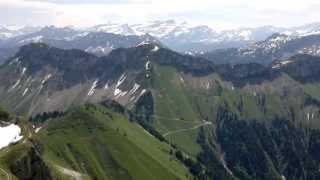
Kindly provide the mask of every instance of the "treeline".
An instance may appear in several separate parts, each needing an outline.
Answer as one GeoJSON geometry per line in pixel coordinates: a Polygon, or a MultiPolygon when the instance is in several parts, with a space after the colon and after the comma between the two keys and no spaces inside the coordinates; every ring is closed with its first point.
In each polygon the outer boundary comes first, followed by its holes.
{"type": "MultiPolygon", "coordinates": [[[[203,167],[201,163],[199,161],[193,160],[183,153],[181,150],[175,149],[175,151],[174,156],[188,168],[190,172],[195,178],[196,179],[202,180],[206,179],[205,171],[205,167],[203,167]]],[[[173,154],[173,151],[170,151],[170,154],[173,154]]],[[[172,147],[176,148],[176,146],[174,146],[172,147]]]]}
{"type": "Polygon", "coordinates": [[[51,112],[45,112],[37,114],[29,119],[29,121],[35,124],[41,124],[47,121],[48,119],[52,119],[64,116],[66,114],[62,111],[53,111],[51,112]]]}
{"type": "Polygon", "coordinates": [[[9,114],[9,113],[0,106],[0,120],[8,120],[10,115],[9,114]]]}

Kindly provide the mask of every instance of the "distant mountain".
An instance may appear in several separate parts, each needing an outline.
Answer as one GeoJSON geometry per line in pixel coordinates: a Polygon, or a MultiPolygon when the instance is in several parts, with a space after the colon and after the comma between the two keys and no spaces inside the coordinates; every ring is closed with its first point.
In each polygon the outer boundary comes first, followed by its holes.
{"type": "Polygon", "coordinates": [[[168,20],[166,21],[154,21],[143,24],[120,24],[112,23],[99,25],[88,29],[89,31],[100,32],[106,32],[125,35],[136,35],[149,34],[157,38],[171,49],[188,54],[200,54],[217,49],[228,48],[233,48],[244,47],[245,45],[264,40],[273,34],[278,33],[290,36],[295,36],[299,37],[320,34],[320,24],[318,23],[309,24],[301,26],[288,28],[283,28],[271,26],[265,26],[254,28],[242,28],[218,31],[205,25],[199,26],[194,26],[190,25],[185,22],[180,23],[173,20],[168,20]]]}
{"type": "Polygon", "coordinates": [[[137,45],[150,42],[150,43],[154,43],[161,44],[158,40],[149,35],[140,35],[142,36],[133,35],[127,36],[116,34],[101,32],[89,32],[76,30],[70,27],[59,28],[51,26],[49,27],[45,27],[35,32],[18,36],[17,36],[0,41],[0,48],[5,49],[17,49],[21,46],[31,43],[35,43],[40,42],[48,44],[59,48],[66,49],[80,49],[98,55],[104,55],[108,54],[111,50],[122,47],[125,48],[137,46],[137,45]]]}
{"type": "Polygon", "coordinates": [[[41,28],[39,27],[34,27],[28,26],[24,27],[8,26],[0,26],[0,40],[4,40],[10,38],[18,36],[35,32],[39,30],[41,28]]]}
{"type": "Polygon", "coordinates": [[[284,60],[291,56],[298,54],[307,54],[316,56],[320,55],[320,34],[308,35],[302,36],[298,36],[288,35],[276,33],[266,39],[266,40],[250,44],[245,47],[241,48],[234,48],[215,50],[211,52],[198,55],[209,59],[216,63],[231,63],[235,64],[240,63],[248,63],[252,62],[266,65],[276,60],[284,60]]]}
{"type": "Polygon", "coordinates": [[[127,35],[134,35],[149,34],[157,38],[169,47],[179,52],[192,53],[212,50],[212,49],[232,47],[238,47],[250,42],[264,39],[271,34],[281,30],[273,27],[263,27],[255,29],[253,28],[245,28],[234,30],[217,31],[205,25],[201,26],[191,26],[185,22],[179,23],[173,20],[168,20],[166,21],[154,21],[144,24],[134,24],[130,25],[126,24],[115,24],[113,23],[95,26],[89,29],[89,31],[107,32],[111,33],[127,35]]]}
{"type": "MultiPolygon", "coordinates": [[[[50,44],[50,42],[45,40],[73,41],[77,40],[91,33],[102,33],[115,34],[123,36],[139,37],[144,36],[151,36],[158,40],[164,45],[176,51],[190,55],[207,53],[217,49],[234,48],[244,48],[246,45],[265,40],[273,34],[277,33],[286,35],[292,37],[301,37],[320,34],[320,24],[318,23],[309,24],[301,26],[288,28],[283,28],[271,26],[265,26],[254,28],[241,28],[225,30],[217,30],[206,25],[193,26],[185,22],[177,22],[173,20],[167,20],[165,21],[153,21],[141,24],[124,24],[110,23],[97,25],[89,28],[79,29],[72,27],[64,27],[60,28],[52,26],[49,26],[41,28],[25,27],[27,28],[13,28],[9,29],[5,28],[0,29],[0,38],[2,31],[3,40],[9,40],[2,44],[2,46],[13,46],[21,45],[33,42],[44,42],[50,44]]],[[[114,41],[112,45],[108,42],[92,47],[86,46],[94,52],[99,51],[100,54],[104,54],[103,51],[109,51],[109,50],[113,44],[113,48],[120,47],[114,41]]],[[[56,44],[62,43],[61,41],[56,44]]]]}

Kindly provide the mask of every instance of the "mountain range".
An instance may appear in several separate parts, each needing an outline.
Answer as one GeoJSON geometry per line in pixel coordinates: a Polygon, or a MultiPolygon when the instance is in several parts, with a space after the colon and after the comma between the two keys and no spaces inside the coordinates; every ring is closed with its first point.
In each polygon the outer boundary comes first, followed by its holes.
{"type": "MultiPolygon", "coordinates": [[[[319,34],[320,25],[317,23],[309,24],[297,27],[285,28],[270,26],[265,26],[254,28],[242,28],[226,30],[217,30],[206,25],[194,26],[184,22],[177,22],[173,20],[167,20],[165,21],[153,21],[143,24],[122,24],[112,23],[102,24],[87,28],[80,28],[69,27],[59,28],[52,26],[42,27],[4,27],[0,28],[0,40],[5,42],[5,44],[18,45],[33,42],[43,42],[47,39],[54,40],[72,41],[76,39],[79,39],[91,33],[109,33],[124,36],[139,36],[150,35],[161,42],[168,47],[176,51],[184,53],[195,54],[205,53],[216,49],[245,47],[248,44],[264,40],[276,33],[287,35],[287,36],[300,37],[319,34]]],[[[115,49],[118,43],[106,45],[101,43],[99,48],[105,48],[109,49],[112,45],[115,49]]]]}
{"type": "Polygon", "coordinates": [[[269,26],[218,31],[206,26],[194,26],[169,20],[167,21],[155,21],[144,24],[121,24],[109,23],[81,29],[70,27],[4,27],[0,29],[0,179],[43,180],[108,180],[155,179],[238,180],[320,180],[320,92],[320,25],[316,23],[292,28],[280,28],[269,26]]]}
{"type": "Polygon", "coordinates": [[[29,121],[5,115],[3,124],[14,123],[22,129],[23,139],[12,145],[0,153],[7,160],[1,161],[0,168],[10,176],[20,179],[60,179],[76,178],[101,179],[140,179],[144,177],[151,179],[248,179],[318,179],[320,175],[319,170],[320,125],[318,121],[320,106],[319,84],[320,80],[320,57],[303,54],[294,55],[282,60],[274,61],[267,65],[257,63],[233,64],[218,64],[201,57],[196,57],[178,53],[156,43],[146,43],[133,47],[115,49],[106,56],[98,56],[76,49],[61,49],[42,43],[33,43],[22,46],[14,56],[6,61],[0,68],[0,103],[12,113],[29,118],[29,121]],[[20,149],[27,149],[27,153],[22,153],[20,149]],[[22,167],[30,167],[28,172],[22,167]]]}
{"type": "Polygon", "coordinates": [[[290,36],[282,34],[274,34],[263,41],[253,43],[241,48],[229,48],[216,50],[206,53],[197,55],[206,58],[216,63],[222,64],[229,63],[237,64],[240,63],[248,63],[252,62],[267,65],[277,60],[284,60],[294,55],[299,54],[307,54],[317,56],[319,56],[320,50],[320,35],[317,34],[305,36],[290,36]]]}

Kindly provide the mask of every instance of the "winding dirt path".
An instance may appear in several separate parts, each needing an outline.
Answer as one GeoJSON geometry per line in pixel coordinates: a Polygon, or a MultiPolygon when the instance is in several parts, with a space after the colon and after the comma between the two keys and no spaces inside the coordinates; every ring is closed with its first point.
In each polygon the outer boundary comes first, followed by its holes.
{"type": "Polygon", "coordinates": [[[163,134],[164,137],[174,134],[183,132],[197,129],[204,126],[211,125],[213,124],[210,122],[204,122],[204,123],[196,125],[190,128],[181,129],[177,130],[171,131],[168,132],[163,134]]]}

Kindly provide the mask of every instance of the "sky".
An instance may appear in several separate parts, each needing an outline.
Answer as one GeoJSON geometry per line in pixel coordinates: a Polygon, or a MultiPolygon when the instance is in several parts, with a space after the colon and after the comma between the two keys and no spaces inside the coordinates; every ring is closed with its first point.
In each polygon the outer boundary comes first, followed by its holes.
{"type": "Polygon", "coordinates": [[[165,20],[172,19],[181,22],[185,21],[192,25],[208,25],[213,28],[218,29],[228,29],[242,27],[256,27],[266,25],[272,25],[282,27],[290,27],[315,22],[320,22],[320,0],[0,0],[0,25],[35,26],[42,26],[47,25],[85,27],[111,22],[135,24],[136,23],[144,23],[156,20],[165,20]]]}

